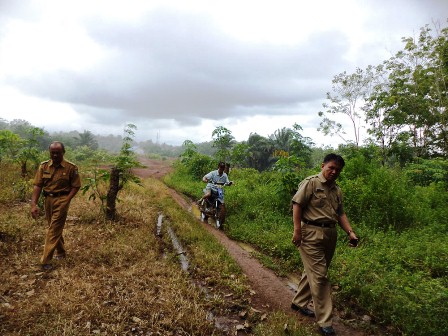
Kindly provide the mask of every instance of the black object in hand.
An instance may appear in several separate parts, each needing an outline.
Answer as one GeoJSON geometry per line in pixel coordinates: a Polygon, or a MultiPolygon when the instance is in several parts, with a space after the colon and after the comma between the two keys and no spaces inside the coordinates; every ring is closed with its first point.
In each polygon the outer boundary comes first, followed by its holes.
{"type": "Polygon", "coordinates": [[[358,239],[350,239],[349,244],[349,246],[354,247],[356,247],[358,244],[358,239]]]}

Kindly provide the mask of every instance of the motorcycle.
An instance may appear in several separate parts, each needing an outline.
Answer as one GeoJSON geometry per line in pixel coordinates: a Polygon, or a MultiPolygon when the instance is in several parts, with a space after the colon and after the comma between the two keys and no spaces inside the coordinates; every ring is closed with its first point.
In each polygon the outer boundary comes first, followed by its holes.
{"type": "Polygon", "coordinates": [[[225,183],[215,182],[211,182],[216,188],[216,190],[212,189],[210,197],[203,199],[202,200],[199,205],[199,208],[201,212],[201,220],[208,223],[209,217],[213,218],[216,224],[216,228],[222,229],[226,216],[226,210],[224,202],[224,186],[229,186],[234,182],[225,183]]]}

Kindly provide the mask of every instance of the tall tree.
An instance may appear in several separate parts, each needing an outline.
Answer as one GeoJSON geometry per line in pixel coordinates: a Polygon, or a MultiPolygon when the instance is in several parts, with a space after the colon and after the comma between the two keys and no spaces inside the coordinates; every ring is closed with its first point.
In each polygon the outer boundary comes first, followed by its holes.
{"type": "Polygon", "coordinates": [[[231,149],[235,141],[233,136],[230,130],[222,126],[218,126],[212,133],[213,145],[217,150],[215,154],[216,158],[220,161],[229,162],[231,155],[231,149]]]}
{"type": "Polygon", "coordinates": [[[282,129],[278,129],[271,135],[269,137],[275,150],[281,150],[289,153],[291,148],[291,144],[293,139],[293,133],[291,129],[284,127],[282,129]]]}
{"type": "Polygon", "coordinates": [[[332,119],[331,115],[342,114],[348,117],[351,123],[354,137],[354,143],[358,148],[360,141],[360,128],[363,121],[362,114],[362,107],[369,93],[371,80],[371,66],[364,70],[359,68],[352,74],[347,74],[345,71],[335,76],[332,81],[332,93],[328,92],[327,97],[330,103],[323,103],[323,107],[328,110],[324,112],[320,111],[318,115],[323,118],[318,129],[326,135],[338,135],[344,142],[348,143],[351,141],[345,136],[346,132],[341,123],[332,119]]]}
{"type": "Polygon", "coordinates": [[[9,127],[9,123],[7,122],[8,121],[2,118],[0,118],[0,130],[4,130],[8,128],[9,127]]]}
{"type": "Polygon", "coordinates": [[[249,147],[247,143],[245,142],[241,142],[243,143],[238,143],[233,146],[231,153],[231,161],[234,166],[241,167],[247,167],[248,165],[248,160],[247,160],[249,153],[249,147]]]}
{"type": "Polygon", "coordinates": [[[196,154],[197,154],[197,146],[190,140],[185,140],[182,145],[182,147],[184,150],[183,154],[181,155],[182,161],[187,160],[196,154]]]}
{"type": "Polygon", "coordinates": [[[13,119],[9,124],[9,129],[13,132],[17,134],[22,138],[25,139],[29,134],[29,130],[34,127],[31,123],[25,120],[21,119],[13,119]]]}
{"type": "Polygon", "coordinates": [[[47,151],[49,143],[51,143],[51,138],[48,133],[44,129],[40,128],[41,132],[39,134],[35,134],[32,130],[37,128],[29,122],[25,120],[19,119],[13,119],[9,124],[8,129],[21,137],[22,139],[35,141],[35,145],[42,151],[47,151]]]}
{"type": "Polygon", "coordinates": [[[388,73],[383,63],[375,67],[374,70],[375,74],[372,78],[372,92],[364,107],[366,122],[370,126],[367,131],[371,137],[370,142],[378,147],[381,162],[383,166],[391,154],[392,144],[397,141],[401,128],[405,125],[394,125],[389,122],[388,113],[390,109],[388,102],[389,93],[389,88],[388,73]]]}
{"type": "Polygon", "coordinates": [[[12,160],[16,157],[22,145],[24,140],[17,134],[9,130],[0,130],[0,161],[7,158],[12,160]]]}
{"type": "Polygon", "coordinates": [[[132,173],[132,168],[140,166],[135,154],[131,149],[135,133],[137,127],[133,124],[127,124],[124,130],[125,135],[123,138],[123,144],[120,152],[116,160],[116,164],[111,169],[110,174],[109,187],[106,200],[106,218],[113,221],[116,217],[116,202],[119,191],[122,190],[127,183],[132,182],[139,184],[141,183],[140,179],[132,173]]]}
{"type": "Polygon", "coordinates": [[[78,137],[75,138],[77,147],[78,146],[86,146],[94,150],[98,149],[98,142],[92,132],[85,129],[83,133],[79,133],[78,137]]]}
{"type": "Polygon", "coordinates": [[[429,26],[425,26],[421,30],[418,38],[402,38],[405,45],[404,50],[400,51],[393,57],[384,63],[385,68],[389,73],[387,83],[375,86],[371,97],[368,116],[371,123],[381,114],[383,129],[370,130],[377,133],[376,138],[381,135],[386,136],[385,130],[389,131],[391,148],[404,145],[412,146],[416,157],[428,157],[436,155],[442,155],[447,156],[448,121],[448,111],[446,57],[448,47],[447,40],[448,33],[446,29],[442,30],[437,38],[433,37],[429,26]]]}
{"type": "Polygon", "coordinates": [[[306,166],[311,166],[311,160],[312,148],[314,145],[310,137],[305,137],[300,133],[304,130],[301,126],[296,123],[293,126],[293,130],[291,130],[291,153],[300,159],[299,160],[306,166]]]}
{"type": "Polygon", "coordinates": [[[89,198],[94,200],[99,198],[101,202],[101,211],[104,212],[106,219],[112,220],[116,220],[116,204],[119,193],[127,183],[132,182],[136,183],[140,185],[141,183],[140,179],[132,173],[132,168],[141,166],[132,150],[132,145],[136,127],[134,124],[127,124],[124,130],[125,135],[123,138],[123,142],[121,150],[119,154],[115,159],[115,163],[112,168],[108,171],[96,168],[93,172],[93,176],[86,178],[86,182],[82,188],[84,194],[90,190],[89,198]],[[107,194],[104,194],[102,187],[99,187],[104,183],[109,183],[107,194]]]}
{"type": "Polygon", "coordinates": [[[434,135],[434,145],[439,148],[443,156],[446,158],[448,157],[448,27],[438,31],[438,35],[435,40],[434,49],[432,55],[435,61],[434,74],[436,79],[433,87],[440,119],[439,122],[439,126],[434,135]]]}
{"type": "Polygon", "coordinates": [[[258,171],[262,171],[267,169],[273,161],[272,155],[274,150],[274,148],[270,140],[267,138],[257,134],[258,133],[251,133],[247,141],[248,149],[248,161],[249,167],[257,169],[258,171]]]}
{"type": "Polygon", "coordinates": [[[26,177],[28,172],[27,167],[29,161],[34,162],[37,166],[40,151],[39,149],[39,145],[38,141],[39,137],[44,136],[44,131],[40,128],[36,127],[32,127],[28,129],[26,139],[22,140],[21,147],[17,155],[16,160],[20,163],[21,167],[21,173],[22,177],[26,177]]]}

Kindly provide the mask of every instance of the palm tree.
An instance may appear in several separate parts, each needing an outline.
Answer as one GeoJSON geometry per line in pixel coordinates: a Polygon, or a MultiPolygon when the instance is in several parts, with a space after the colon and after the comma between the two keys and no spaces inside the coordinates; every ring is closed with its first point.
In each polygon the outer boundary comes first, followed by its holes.
{"type": "Polygon", "coordinates": [[[274,145],[275,150],[282,150],[289,153],[291,148],[291,143],[293,139],[293,133],[291,129],[284,127],[281,129],[277,129],[273,134],[269,136],[270,142],[271,140],[273,147],[274,145]]]}
{"type": "Polygon", "coordinates": [[[78,138],[75,138],[77,144],[75,145],[80,146],[86,146],[94,150],[98,149],[98,142],[92,132],[86,130],[85,129],[83,133],[79,133],[78,138]]]}
{"type": "Polygon", "coordinates": [[[231,132],[231,131],[226,128],[222,126],[218,126],[212,133],[213,141],[213,147],[217,148],[215,156],[219,161],[228,162],[230,158],[231,154],[231,149],[235,143],[234,137],[231,132]]]}
{"type": "Polygon", "coordinates": [[[272,154],[274,149],[269,139],[255,133],[251,133],[248,139],[247,144],[249,148],[248,150],[249,156],[248,155],[249,166],[256,169],[260,171],[266,170],[270,165],[272,161],[272,154]]]}

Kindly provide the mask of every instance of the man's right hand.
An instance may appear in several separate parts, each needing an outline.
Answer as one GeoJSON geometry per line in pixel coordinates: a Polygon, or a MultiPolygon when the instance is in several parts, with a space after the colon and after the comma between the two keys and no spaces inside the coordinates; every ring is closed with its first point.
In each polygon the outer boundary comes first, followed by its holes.
{"type": "Polygon", "coordinates": [[[35,205],[34,204],[31,208],[31,214],[34,219],[37,219],[39,216],[39,208],[35,205]]]}

